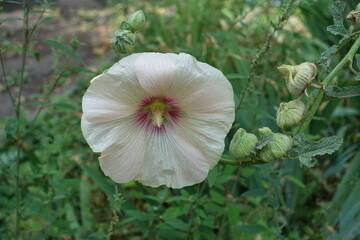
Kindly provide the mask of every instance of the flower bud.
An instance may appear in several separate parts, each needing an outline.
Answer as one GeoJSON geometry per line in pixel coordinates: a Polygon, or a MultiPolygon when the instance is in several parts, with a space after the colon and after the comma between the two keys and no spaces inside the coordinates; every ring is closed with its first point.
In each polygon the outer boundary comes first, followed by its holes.
{"type": "Polygon", "coordinates": [[[120,29],[123,30],[127,30],[132,31],[133,30],[131,26],[127,21],[123,21],[120,26],[120,29]]]}
{"type": "Polygon", "coordinates": [[[131,53],[133,50],[135,42],[136,36],[131,31],[127,30],[123,30],[121,31],[117,31],[112,38],[110,43],[115,52],[119,54],[124,53],[131,53]]]}
{"type": "Polygon", "coordinates": [[[354,22],[358,24],[360,24],[360,3],[359,3],[356,8],[356,9],[351,11],[347,16],[347,19],[350,21],[354,22]]]}
{"type": "Polygon", "coordinates": [[[307,62],[301,63],[303,64],[293,66],[291,65],[283,65],[279,67],[277,69],[285,75],[286,84],[288,89],[290,93],[294,95],[298,95],[302,93],[306,88],[309,84],[310,85],[315,76],[317,72],[317,68],[315,64],[307,62]]]}
{"type": "Polygon", "coordinates": [[[243,129],[241,127],[235,134],[233,138],[230,143],[229,151],[234,157],[239,159],[247,157],[254,151],[258,141],[257,137],[254,134],[248,133],[243,129]]]}
{"type": "Polygon", "coordinates": [[[145,17],[143,11],[141,10],[139,10],[133,13],[128,17],[128,21],[127,21],[129,24],[135,31],[141,28],[145,21],[145,17]]]}
{"type": "Polygon", "coordinates": [[[305,110],[305,106],[303,102],[300,100],[293,100],[286,103],[282,102],[279,107],[277,111],[277,115],[276,119],[277,125],[281,128],[286,130],[290,130],[293,126],[297,125],[301,120],[303,116],[305,110]]]}
{"type": "Polygon", "coordinates": [[[284,156],[289,152],[292,147],[293,142],[291,137],[280,133],[274,133],[267,127],[263,127],[258,130],[261,136],[266,134],[270,136],[270,141],[260,150],[259,155],[260,160],[261,160],[265,162],[270,162],[275,160],[284,156]]]}

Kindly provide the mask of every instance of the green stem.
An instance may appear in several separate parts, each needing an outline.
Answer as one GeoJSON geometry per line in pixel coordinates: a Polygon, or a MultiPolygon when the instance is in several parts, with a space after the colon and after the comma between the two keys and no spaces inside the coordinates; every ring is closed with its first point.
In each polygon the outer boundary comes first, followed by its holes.
{"type": "Polygon", "coordinates": [[[260,160],[244,161],[246,162],[236,161],[222,158],[221,157],[220,162],[223,163],[230,165],[237,166],[245,166],[261,164],[265,164],[268,163],[260,160]]]}
{"type": "Polygon", "coordinates": [[[360,46],[360,38],[359,36],[349,51],[345,56],[340,62],[321,83],[324,85],[324,88],[320,90],[312,106],[302,124],[296,133],[296,135],[304,132],[306,128],[307,128],[318,109],[319,108],[325,93],[324,89],[327,85],[333,81],[333,80],[344,67],[349,63],[351,63],[353,58],[360,46]]]}
{"type": "Polygon", "coordinates": [[[5,68],[3,59],[1,51],[0,52],[0,59],[1,67],[3,74],[4,81],[6,90],[9,96],[12,103],[13,107],[15,107],[15,102],[14,98],[10,89],[10,85],[7,79],[6,71],[5,68]]]}
{"type": "Polygon", "coordinates": [[[23,40],[21,64],[20,76],[19,91],[17,98],[15,113],[16,113],[17,123],[16,134],[18,143],[17,147],[17,151],[15,179],[15,202],[16,206],[15,227],[15,240],[19,240],[20,230],[20,224],[19,226],[20,218],[20,201],[21,197],[20,188],[20,159],[22,143],[21,136],[21,126],[20,122],[21,114],[21,101],[25,80],[24,76],[26,63],[26,58],[28,50],[29,38],[29,30],[28,26],[29,12],[28,0],[23,0],[23,9],[24,13],[23,18],[23,40]]]}

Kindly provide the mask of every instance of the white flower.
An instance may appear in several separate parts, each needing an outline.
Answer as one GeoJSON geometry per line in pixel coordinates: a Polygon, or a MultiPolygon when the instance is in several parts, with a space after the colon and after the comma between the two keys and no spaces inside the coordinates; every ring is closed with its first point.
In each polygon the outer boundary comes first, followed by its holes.
{"type": "Polygon", "coordinates": [[[81,123],[83,133],[91,148],[96,152],[101,152],[100,165],[104,173],[114,181],[120,183],[136,180],[146,185],[154,187],[164,185],[174,188],[180,188],[198,183],[205,179],[209,170],[216,165],[220,158],[224,148],[224,139],[228,132],[234,119],[234,104],[232,86],[221,72],[205,63],[197,62],[195,58],[187,54],[139,53],[124,58],[114,65],[106,72],[94,78],[83,98],[83,115],[81,123]]]}

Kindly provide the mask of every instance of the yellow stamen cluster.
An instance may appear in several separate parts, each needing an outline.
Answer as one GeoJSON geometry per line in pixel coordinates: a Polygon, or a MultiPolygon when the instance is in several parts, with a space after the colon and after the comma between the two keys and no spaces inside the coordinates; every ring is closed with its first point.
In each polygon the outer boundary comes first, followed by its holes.
{"type": "Polygon", "coordinates": [[[164,121],[164,117],[165,111],[169,106],[161,101],[157,99],[149,106],[151,113],[151,118],[152,124],[153,124],[158,127],[161,127],[164,121]]]}

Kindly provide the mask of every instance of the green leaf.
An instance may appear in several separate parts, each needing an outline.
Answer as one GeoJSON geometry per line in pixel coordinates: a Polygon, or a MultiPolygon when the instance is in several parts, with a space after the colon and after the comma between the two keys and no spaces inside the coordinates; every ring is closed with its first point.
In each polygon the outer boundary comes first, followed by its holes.
{"type": "Polygon", "coordinates": [[[294,139],[295,143],[294,151],[298,153],[300,162],[304,165],[308,167],[312,167],[316,164],[316,160],[314,157],[319,155],[330,154],[334,152],[339,149],[343,142],[342,138],[338,136],[327,137],[317,141],[310,140],[306,138],[304,134],[296,135],[294,139]]]}
{"type": "Polygon", "coordinates": [[[249,190],[241,194],[241,196],[246,197],[261,197],[266,195],[268,193],[263,189],[251,189],[253,190],[249,190]]]}
{"type": "Polygon", "coordinates": [[[320,59],[315,63],[318,65],[324,68],[328,72],[330,69],[331,59],[332,55],[334,55],[335,54],[337,50],[337,46],[335,45],[332,46],[321,54],[320,59]]]}
{"type": "Polygon", "coordinates": [[[5,23],[3,22],[14,21],[18,21],[23,19],[21,18],[6,18],[4,19],[0,19],[0,24],[5,23]]]}
{"type": "Polygon", "coordinates": [[[185,231],[188,231],[189,230],[189,226],[187,222],[186,224],[185,222],[181,220],[176,218],[171,218],[173,219],[164,219],[164,222],[168,224],[174,228],[177,229],[185,231]]]}
{"type": "Polygon", "coordinates": [[[287,179],[298,186],[302,188],[305,188],[305,186],[303,182],[297,178],[293,176],[289,175],[285,176],[286,180],[287,179]]]}
{"type": "Polygon", "coordinates": [[[264,226],[256,224],[257,225],[246,225],[238,226],[236,229],[241,232],[253,234],[257,234],[262,232],[266,232],[268,231],[264,226]]]}
{"type": "Polygon", "coordinates": [[[34,56],[37,62],[39,62],[40,61],[41,53],[38,51],[34,51],[34,56]]]}
{"type": "Polygon", "coordinates": [[[339,88],[341,87],[334,87],[333,83],[332,85],[331,83],[325,90],[326,95],[331,97],[342,98],[346,98],[360,96],[360,85],[351,86],[345,87],[339,88]]]}
{"type": "Polygon", "coordinates": [[[70,48],[61,43],[58,42],[53,40],[43,40],[43,42],[55,48],[59,49],[63,51],[75,59],[79,62],[83,64],[84,64],[84,62],[79,55],[70,48]]]}
{"type": "Polygon", "coordinates": [[[332,12],[334,24],[327,27],[326,30],[330,32],[335,35],[339,35],[344,36],[348,35],[349,33],[347,29],[345,29],[342,18],[342,13],[344,10],[347,2],[338,0],[332,4],[332,12]]]}
{"type": "Polygon", "coordinates": [[[359,72],[360,70],[360,54],[355,54],[356,61],[356,65],[359,72]]]}

